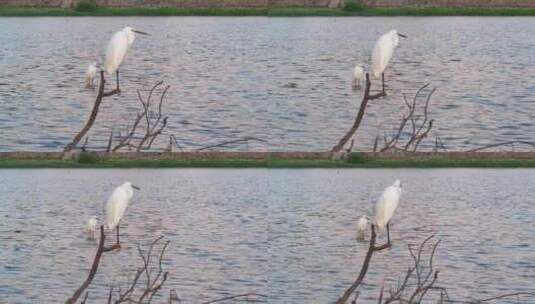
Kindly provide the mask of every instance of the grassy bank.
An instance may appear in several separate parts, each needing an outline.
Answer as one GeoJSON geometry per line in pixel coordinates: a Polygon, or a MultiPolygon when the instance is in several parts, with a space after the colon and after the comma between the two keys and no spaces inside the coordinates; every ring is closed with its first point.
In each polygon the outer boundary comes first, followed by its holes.
{"type": "Polygon", "coordinates": [[[6,7],[0,7],[0,16],[22,16],[26,17],[41,16],[269,16],[274,17],[321,16],[535,16],[535,9],[529,8],[371,8],[361,7],[351,10],[320,8],[299,8],[295,7],[285,8],[98,8],[94,11],[86,12],[79,11],[72,9],[67,9],[43,7],[6,7]]]}
{"type": "Polygon", "coordinates": [[[42,160],[28,159],[0,159],[0,169],[41,168],[535,168],[535,160],[522,160],[506,159],[484,160],[473,159],[459,160],[436,159],[418,160],[396,160],[374,159],[361,159],[357,157],[349,160],[336,160],[338,161],[319,159],[315,160],[287,159],[254,160],[244,159],[206,160],[119,160],[81,159],[77,161],[69,160],[46,159],[42,160]]]}

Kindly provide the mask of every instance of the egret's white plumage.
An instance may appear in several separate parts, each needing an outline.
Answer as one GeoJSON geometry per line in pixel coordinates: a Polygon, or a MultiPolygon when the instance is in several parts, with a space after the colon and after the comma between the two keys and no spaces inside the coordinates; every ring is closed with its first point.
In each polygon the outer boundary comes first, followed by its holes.
{"type": "Polygon", "coordinates": [[[393,185],[387,187],[379,198],[376,204],[375,213],[375,223],[381,232],[386,225],[387,226],[393,215],[399,203],[402,190],[400,180],[396,180],[393,185]]]}
{"type": "Polygon", "coordinates": [[[98,223],[96,216],[92,216],[92,217],[88,219],[86,226],[86,230],[88,239],[95,239],[98,223]]]}
{"type": "Polygon", "coordinates": [[[394,49],[398,46],[399,42],[399,36],[406,37],[395,30],[391,30],[380,37],[376,43],[373,50],[372,55],[372,75],[377,78],[381,76],[383,73],[392,57],[394,49]]]}
{"type": "Polygon", "coordinates": [[[86,71],[85,84],[86,87],[92,87],[94,84],[94,80],[96,76],[97,72],[97,66],[96,62],[92,62],[88,67],[86,71]]]}
{"type": "Polygon", "coordinates": [[[125,28],[113,34],[113,35],[107,46],[105,58],[104,63],[104,69],[108,74],[112,74],[116,72],[123,60],[129,48],[135,39],[135,35],[131,27],[125,27],[125,28]]]}
{"type": "Polygon", "coordinates": [[[106,52],[104,63],[104,69],[108,74],[112,74],[116,72],[121,64],[129,48],[135,40],[135,33],[146,35],[150,35],[146,33],[138,30],[135,30],[131,27],[125,27],[125,28],[113,34],[113,35],[109,42],[107,47],[106,52]]]}
{"type": "Polygon", "coordinates": [[[360,88],[361,86],[365,76],[364,71],[364,70],[360,65],[356,65],[353,72],[352,84],[353,88],[360,88]]]}
{"type": "Polygon", "coordinates": [[[364,240],[365,238],[365,234],[369,226],[370,222],[369,217],[367,216],[362,216],[358,219],[357,224],[357,239],[360,240],[364,240]]]}
{"type": "Polygon", "coordinates": [[[129,203],[133,196],[133,191],[134,187],[130,182],[126,182],[118,187],[113,191],[106,204],[105,217],[105,228],[111,230],[117,227],[117,226],[124,215],[129,203]]]}

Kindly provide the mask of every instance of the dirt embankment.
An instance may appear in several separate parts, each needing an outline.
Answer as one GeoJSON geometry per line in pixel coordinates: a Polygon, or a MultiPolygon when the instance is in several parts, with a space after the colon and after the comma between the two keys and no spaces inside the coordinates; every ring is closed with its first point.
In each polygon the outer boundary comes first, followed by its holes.
{"type": "MultiPolygon", "coordinates": [[[[141,0],[97,0],[98,7],[165,7],[188,8],[215,8],[219,7],[234,8],[240,7],[249,8],[280,7],[328,7],[333,4],[331,0],[141,0]]],[[[513,7],[535,8],[535,0],[361,0],[364,4],[370,7],[453,7],[457,8],[464,7],[477,7],[490,8],[513,7]]],[[[49,7],[60,7],[73,4],[77,0],[0,0],[0,6],[26,6],[49,7]]]]}
{"type": "MultiPolygon", "coordinates": [[[[130,152],[118,152],[114,153],[100,152],[91,152],[94,156],[104,160],[218,160],[233,159],[256,160],[281,159],[286,160],[329,160],[330,152],[225,152],[215,151],[213,152],[130,152]]],[[[472,159],[479,160],[535,160],[535,152],[422,152],[416,152],[412,153],[402,152],[384,152],[380,153],[370,152],[359,152],[358,154],[361,158],[371,160],[427,160],[431,159],[454,160],[468,160],[472,159]]],[[[0,159],[18,160],[16,159],[35,160],[58,159],[76,159],[79,153],[71,153],[66,155],[62,152],[29,152],[21,151],[19,152],[0,152],[0,159]]]]}

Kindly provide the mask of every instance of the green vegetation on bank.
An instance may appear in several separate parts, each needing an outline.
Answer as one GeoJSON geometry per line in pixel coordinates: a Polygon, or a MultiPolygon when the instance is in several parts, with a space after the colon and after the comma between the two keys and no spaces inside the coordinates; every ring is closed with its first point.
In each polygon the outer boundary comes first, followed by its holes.
{"type": "Polygon", "coordinates": [[[0,159],[0,169],[13,168],[19,169],[24,168],[518,168],[522,167],[535,168],[535,160],[501,159],[476,159],[454,160],[441,158],[417,160],[409,159],[396,160],[392,159],[367,159],[354,152],[347,160],[305,159],[280,159],[276,158],[267,160],[235,159],[208,160],[204,159],[190,160],[158,160],[100,159],[92,155],[81,155],[78,160],[40,159],[0,159]]]}
{"type": "Polygon", "coordinates": [[[535,8],[408,8],[369,8],[356,3],[348,3],[346,9],[312,8],[289,7],[285,8],[140,8],[101,8],[94,6],[94,1],[84,0],[74,9],[68,9],[45,7],[18,7],[0,6],[0,16],[126,16],[270,16],[274,17],[321,16],[535,16],[535,8]]]}

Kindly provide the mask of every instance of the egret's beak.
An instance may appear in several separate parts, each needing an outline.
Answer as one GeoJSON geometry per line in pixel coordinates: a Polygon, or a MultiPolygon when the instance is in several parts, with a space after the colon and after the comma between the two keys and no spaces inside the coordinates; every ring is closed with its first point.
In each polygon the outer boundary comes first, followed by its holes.
{"type": "Polygon", "coordinates": [[[147,33],[142,31],[136,30],[131,30],[134,32],[139,34],[146,35],[150,36],[151,35],[147,33]]]}
{"type": "Polygon", "coordinates": [[[138,186],[132,185],[132,188],[136,190],[140,190],[140,188],[138,186]]]}
{"type": "Polygon", "coordinates": [[[398,37],[399,36],[403,38],[408,38],[408,36],[400,33],[398,33],[398,37]]]}

